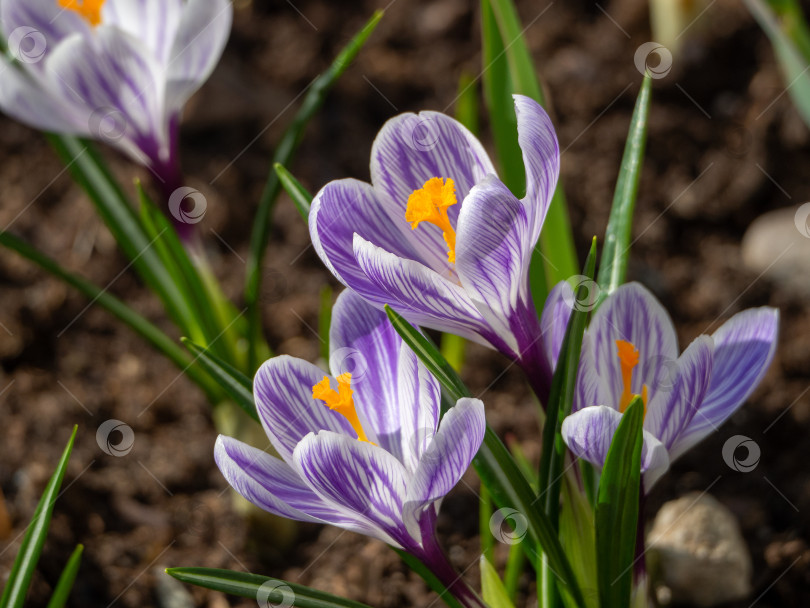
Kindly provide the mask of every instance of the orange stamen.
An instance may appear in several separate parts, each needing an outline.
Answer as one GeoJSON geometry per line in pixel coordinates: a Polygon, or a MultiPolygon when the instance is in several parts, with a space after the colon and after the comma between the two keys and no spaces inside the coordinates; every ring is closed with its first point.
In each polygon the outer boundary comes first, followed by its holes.
{"type": "Polygon", "coordinates": [[[457,204],[453,180],[449,178],[444,182],[442,178],[434,177],[425,182],[423,187],[414,191],[409,197],[405,214],[406,221],[410,222],[412,229],[416,229],[421,221],[427,222],[435,225],[441,229],[448,248],[448,260],[451,264],[455,263],[456,234],[450,222],[447,210],[450,206],[457,204]]]}
{"type": "MultiPolygon", "coordinates": [[[[633,394],[631,389],[633,369],[639,364],[639,352],[632,343],[621,340],[616,340],[617,352],[620,362],[623,386],[623,390],[619,402],[619,409],[620,413],[624,413],[632,400],[639,395],[633,394]]],[[[641,396],[644,406],[644,413],[646,417],[647,399],[648,393],[646,385],[643,384],[641,396]]]]}
{"type": "Polygon", "coordinates": [[[67,10],[71,10],[77,13],[91,25],[95,27],[101,23],[101,11],[105,0],[56,0],[59,6],[67,10]]]}
{"type": "Polygon", "coordinates": [[[351,388],[351,373],[347,373],[337,376],[338,391],[333,390],[328,376],[324,376],[322,381],[313,386],[312,395],[314,399],[323,400],[330,409],[342,415],[350,424],[357,435],[358,440],[370,443],[363,429],[353,402],[353,392],[351,388]]]}

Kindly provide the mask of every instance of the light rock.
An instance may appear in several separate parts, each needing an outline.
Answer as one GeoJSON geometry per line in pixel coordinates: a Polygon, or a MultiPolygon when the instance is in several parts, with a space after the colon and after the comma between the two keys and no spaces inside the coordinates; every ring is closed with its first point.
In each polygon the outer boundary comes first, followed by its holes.
{"type": "Polygon", "coordinates": [[[708,607],[747,597],[751,591],[752,562],[735,517],[726,507],[707,494],[692,493],[664,504],[657,514],[646,544],[653,586],[659,601],[664,598],[672,603],[708,607]]]}
{"type": "Polygon", "coordinates": [[[799,206],[771,211],[754,220],[746,232],[742,242],[742,258],[745,266],[757,274],[761,274],[797,296],[810,296],[810,202],[799,206]]]}

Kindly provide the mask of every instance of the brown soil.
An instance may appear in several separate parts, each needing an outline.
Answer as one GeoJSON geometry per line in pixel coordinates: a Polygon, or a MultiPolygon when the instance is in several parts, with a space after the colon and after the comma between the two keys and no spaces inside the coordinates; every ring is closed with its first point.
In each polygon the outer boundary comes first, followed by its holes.
{"type": "MultiPolygon", "coordinates": [[[[211,458],[216,433],[202,394],[131,332],[65,286],[8,252],[0,253],[0,396],[0,485],[13,529],[0,539],[0,573],[7,573],[24,529],[74,423],[79,425],[78,439],[28,605],[43,606],[71,549],[81,541],[87,549],[70,605],[86,607],[161,605],[161,567],[194,565],[243,569],[287,579],[384,607],[429,606],[436,599],[384,544],[335,529],[304,525],[289,551],[255,532],[234,509],[229,493],[211,458]],[[135,448],[121,459],[102,453],[95,440],[97,426],[111,417],[127,422],[135,431],[135,448]]],[[[718,432],[678,462],[650,497],[649,515],[665,500],[707,488],[737,515],[754,560],[754,594],[738,606],[801,606],[810,603],[810,556],[806,513],[809,508],[810,352],[808,305],[741,267],[739,243],[746,227],[761,212],[807,200],[808,132],[791,105],[766,40],[740,3],[716,0],[694,25],[670,75],[655,82],[647,155],[640,193],[631,276],[652,288],[673,314],[683,344],[745,307],[767,304],[780,307],[784,318],[777,360],[750,402],[718,432]],[[721,459],[722,443],[736,433],[749,436],[762,447],[762,461],[753,473],[734,473],[721,459]]],[[[213,264],[229,295],[239,302],[251,218],[265,178],[272,147],[294,110],[296,97],[381,2],[357,2],[350,7],[317,0],[252,4],[238,1],[233,37],[216,75],[189,107],[181,141],[189,184],[203,190],[210,204],[202,226],[213,264]]],[[[645,1],[619,0],[600,4],[571,0],[553,3],[519,2],[564,152],[562,177],[581,254],[591,236],[603,234],[629,119],[641,78],[632,61],[636,48],[650,38],[645,1]]],[[[368,155],[376,131],[388,117],[402,111],[433,109],[451,112],[460,73],[480,74],[478,13],[461,0],[413,1],[393,1],[381,25],[308,132],[293,172],[313,191],[332,178],[368,176],[368,155]]],[[[0,223],[130,303],[139,311],[168,329],[158,302],[139,283],[81,191],[73,185],[41,136],[4,118],[0,130],[0,223]]],[[[334,283],[309,246],[308,232],[289,199],[279,203],[267,258],[264,322],[273,350],[316,360],[321,343],[315,334],[320,288],[334,283]]],[[[535,459],[539,451],[533,404],[519,374],[494,353],[470,346],[465,378],[485,399],[490,423],[535,459]]],[[[474,504],[475,475],[470,474],[444,504],[438,529],[454,563],[477,586],[477,516],[474,504]]],[[[194,589],[197,606],[255,605],[194,589]]],[[[110,153],[116,171],[127,184],[134,169],[124,160],[110,153]]],[[[528,572],[522,586],[527,601],[535,596],[528,572]]]]}

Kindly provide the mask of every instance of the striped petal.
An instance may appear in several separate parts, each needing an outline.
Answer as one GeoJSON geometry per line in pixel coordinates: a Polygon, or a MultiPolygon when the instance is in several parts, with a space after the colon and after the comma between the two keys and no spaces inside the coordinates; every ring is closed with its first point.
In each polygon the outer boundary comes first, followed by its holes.
{"type": "Polygon", "coordinates": [[[420,460],[414,476],[409,485],[404,510],[404,520],[408,529],[413,537],[418,538],[422,513],[435,502],[440,500],[457,484],[468,467],[483,441],[486,425],[483,402],[477,399],[462,398],[443,417],[437,433],[420,460]]]}
{"type": "Polygon", "coordinates": [[[526,195],[523,200],[529,225],[529,241],[535,244],[538,238],[556,186],[560,169],[560,153],[557,138],[549,116],[539,104],[530,98],[520,95],[514,95],[517,118],[519,144],[523,153],[523,159],[526,172],[526,195]]]}
{"type": "MultiPolygon", "coordinates": [[[[534,243],[529,240],[527,217],[523,205],[494,175],[490,175],[472,189],[465,201],[459,217],[457,235],[456,266],[463,288],[481,314],[497,334],[518,354],[521,350],[512,329],[528,323],[521,313],[528,310],[528,270],[534,243]]],[[[533,307],[529,314],[536,319],[533,307]]],[[[536,335],[530,335],[529,340],[535,339],[536,335]]]]}
{"type": "MultiPolygon", "coordinates": [[[[600,405],[585,408],[565,418],[561,431],[565,443],[575,456],[589,462],[599,468],[603,467],[613,438],[621,420],[622,415],[617,410],[607,406],[600,405]]],[[[669,467],[669,459],[666,448],[657,438],[645,430],[643,434],[643,444],[641,458],[641,469],[644,474],[644,490],[648,492],[669,467]]]]}
{"type": "Polygon", "coordinates": [[[597,372],[594,351],[594,340],[587,330],[583,336],[582,349],[578,368],[573,407],[574,413],[587,407],[602,404],[618,409],[618,402],[613,400],[610,388],[597,372]]]}
{"type": "Polygon", "coordinates": [[[716,331],[712,336],[715,346],[711,380],[707,395],[698,411],[681,434],[672,450],[673,459],[679,456],[700,441],[726,421],[748,397],[761,380],[773,358],[777,342],[779,319],[779,313],[776,309],[764,307],[744,311],[734,316],[716,331]]]}
{"type": "Polygon", "coordinates": [[[669,361],[676,361],[678,356],[677,338],[672,321],[667,312],[649,291],[638,283],[629,283],[621,286],[607,298],[593,316],[588,332],[593,342],[593,360],[596,371],[610,392],[606,404],[618,404],[623,388],[620,361],[617,355],[616,340],[628,341],[638,349],[640,360],[638,366],[634,369],[631,389],[634,394],[641,394],[643,385],[648,385],[650,401],[654,398],[654,388],[661,374],[660,366],[669,361]]]}
{"type": "MultiPolygon", "coordinates": [[[[544,350],[546,356],[551,365],[551,369],[555,368],[560,352],[569,320],[572,312],[575,296],[572,288],[568,282],[562,281],[552,288],[546,300],[541,317],[541,327],[544,350]]],[[[594,401],[588,405],[593,405],[601,401],[594,401]]]]}
{"type": "Polygon", "coordinates": [[[311,431],[328,430],[355,437],[350,425],[343,416],[331,410],[322,402],[312,398],[312,387],[323,379],[326,374],[318,367],[306,361],[288,356],[282,355],[266,361],[257,372],[254,381],[254,396],[258,412],[264,428],[274,447],[286,462],[291,462],[292,454],[297,444],[311,431]]]}
{"type": "Polygon", "coordinates": [[[644,426],[669,449],[677,440],[680,434],[688,425],[704,401],[712,374],[714,343],[709,336],[702,336],[695,339],[672,366],[664,365],[660,366],[659,385],[650,387],[653,397],[648,405],[644,426]]]}
{"type": "Polygon", "coordinates": [[[386,403],[387,408],[399,415],[399,437],[400,445],[397,452],[393,452],[411,473],[416,470],[424,453],[428,448],[436,432],[439,422],[441,395],[441,388],[438,381],[419,360],[411,348],[402,342],[400,349],[397,384],[398,394],[395,400],[386,403]]]}
{"type": "Polygon", "coordinates": [[[217,64],[227,42],[233,18],[233,8],[230,0],[188,0],[185,4],[171,51],[168,67],[168,76],[166,105],[170,112],[179,112],[187,100],[208,78],[217,64]]]}
{"type": "Polygon", "coordinates": [[[379,447],[353,439],[347,436],[326,431],[307,435],[296,448],[293,456],[296,467],[309,486],[324,499],[354,514],[376,531],[375,536],[394,546],[404,546],[408,541],[409,537],[402,520],[402,507],[406,489],[406,470],[396,458],[379,447]]]}
{"type": "MultiPolygon", "coordinates": [[[[43,50],[46,54],[56,48],[59,42],[73,34],[78,33],[84,36],[90,36],[92,32],[88,23],[74,11],[65,9],[59,6],[57,0],[1,0],[0,5],[0,15],[4,37],[11,42],[10,49],[14,55],[13,42],[24,34],[29,37],[32,33],[36,36],[43,35],[46,44],[43,50]]],[[[31,48],[26,44],[22,48],[26,50],[31,48]]],[[[29,43],[34,44],[33,38],[29,38],[29,43]]]]}
{"type": "Polygon", "coordinates": [[[183,0],[106,0],[102,8],[102,23],[114,26],[126,32],[143,43],[160,64],[164,66],[168,64],[171,51],[178,28],[183,10],[183,0]]]}
{"type": "Polygon", "coordinates": [[[457,334],[477,342],[487,344],[479,334],[484,333],[486,338],[495,337],[475,306],[470,300],[463,288],[416,261],[403,258],[374,245],[359,235],[354,236],[354,254],[361,269],[376,289],[376,293],[360,294],[378,305],[389,304],[414,324],[457,334]]]}

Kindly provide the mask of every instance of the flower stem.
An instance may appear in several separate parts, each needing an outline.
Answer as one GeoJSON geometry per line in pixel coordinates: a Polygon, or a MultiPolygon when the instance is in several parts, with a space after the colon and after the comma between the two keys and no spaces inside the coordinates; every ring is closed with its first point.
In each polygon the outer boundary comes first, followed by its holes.
{"type": "Polygon", "coordinates": [[[430,534],[425,534],[421,550],[415,553],[419,558],[431,571],[464,608],[488,608],[478,595],[463,579],[456,571],[450,563],[438,543],[431,529],[430,534]]]}

